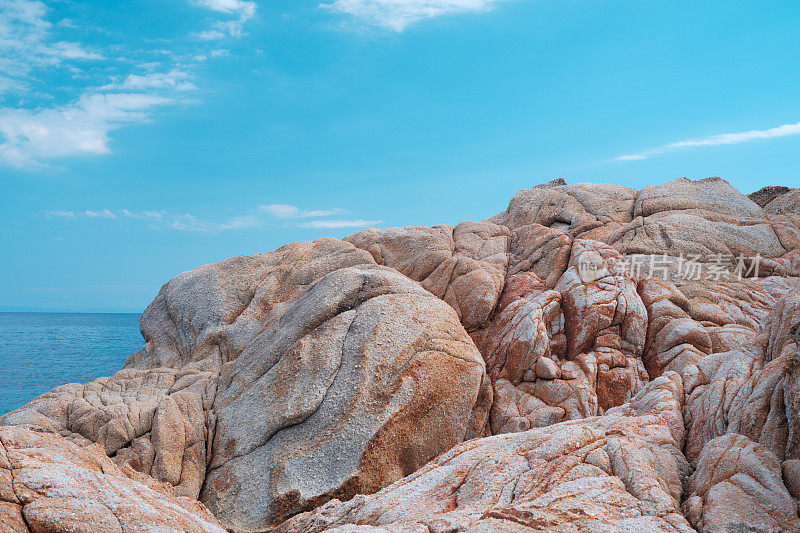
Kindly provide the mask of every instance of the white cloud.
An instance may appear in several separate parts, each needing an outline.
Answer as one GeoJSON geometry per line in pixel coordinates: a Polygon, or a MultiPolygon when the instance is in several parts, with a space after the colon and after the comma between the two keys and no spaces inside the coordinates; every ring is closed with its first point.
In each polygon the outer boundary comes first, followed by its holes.
{"type": "Polygon", "coordinates": [[[99,211],[88,210],[84,212],[84,215],[90,218],[99,218],[116,219],[118,216],[108,209],[103,209],[99,211]]]}
{"type": "Polygon", "coordinates": [[[278,218],[298,218],[321,217],[345,213],[346,211],[340,208],[336,208],[321,210],[303,210],[296,206],[285,204],[272,204],[268,205],[259,206],[260,210],[278,218]]]}
{"type": "Polygon", "coordinates": [[[134,211],[126,209],[116,210],[103,209],[82,211],[64,210],[55,210],[46,212],[44,216],[74,219],[80,218],[91,219],[130,219],[148,221],[152,229],[171,229],[181,231],[186,231],[206,233],[218,233],[224,231],[252,228],[261,225],[261,221],[257,217],[250,215],[233,217],[223,221],[215,221],[201,218],[189,213],[171,213],[167,211],[134,211]]]}
{"type": "Polygon", "coordinates": [[[58,210],[46,212],[46,216],[51,217],[55,217],[74,218],[78,216],[74,211],[58,210]]]}
{"type": "Polygon", "coordinates": [[[3,0],[0,4],[0,71],[6,81],[0,83],[0,91],[13,89],[18,90],[27,86],[26,76],[36,68],[53,67],[67,61],[89,61],[102,59],[103,55],[78,43],[54,39],[52,32],[53,25],[45,19],[49,8],[42,2],[35,0],[3,0]]]}
{"type": "Polygon", "coordinates": [[[59,107],[32,110],[7,108],[0,110],[0,160],[18,167],[29,166],[42,166],[42,160],[77,155],[109,153],[109,132],[128,123],[148,121],[152,109],[175,102],[172,98],[155,94],[121,93],[106,94],[88,93],[81,96],[77,102],[59,107]]]}
{"type": "Polygon", "coordinates": [[[260,224],[255,216],[241,216],[235,217],[223,222],[216,222],[202,219],[190,214],[182,214],[173,217],[168,224],[170,228],[182,231],[190,231],[210,233],[217,233],[222,231],[252,228],[260,224]]]}
{"type": "MultiPolygon", "coordinates": [[[[91,47],[75,41],[74,36],[90,27],[107,38],[112,34],[86,24],[85,20],[57,19],[58,10],[52,10],[40,0],[0,0],[0,163],[31,169],[48,167],[47,160],[77,155],[104,154],[110,151],[111,131],[126,125],[150,120],[157,109],[164,106],[190,103],[184,92],[197,89],[189,57],[169,49],[99,41],[91,47]],[[54,87],[50,82],[56,69],[69,77],[70,82],[54,87]],[[11,94],[23,96],[14,100],[8,99],[11,94]]],[[[191,4],[212,11],[212,25],[206,37],[215,39],[241,33],[243,24],[255,15],[257,4],[250,0],[186,0],[191,4]]],[[[192,53],[196,61],[228,55],[228,50],[210,44],[192,53]]],[[[142,41],[161,44],[168,41],[146,39],[142,41]]]]}
{"type": "Polygon", "coordinates": [[[228,35],[222,31],[216,30],[205,30],[196,34],[199,39],[204,40],[218,40],[226,37],[228,35]]]}
{"type": "MultiPolygon", "coordinates": [[[[111,221],[136,220],[146,222],[151,229],[167,229],[207,233],[217,233],[230,230],[239,230],[266,226],[270,224],[270,217],[285,219],[294,219],[310,217],[319,217],[343,213],[344,209],[312,210],[303,210],[287,204],[273,204],[245,210],[246,214],[232,217],[221,221],[202,218],[190,213],[178,213],[162,210],[99,209],[91,210],[53,210],[43,213],[49,218],[106,220],[111,221]]],[[[381,220],[313,220],[301,223],[295,223],[295,227],[321,229],[359,228],[380,224],[381,220]]]]}
{"type": "MultiPolygon", "coordinates": [[[[80,27],[77,21],[63,20],[56,26],[47,20],[50,9],[42,2],[37,0],[0,0],[0,93],[32,93],[38,98],[46,97],[51,89],[41,79],[40,72],[61,68],[72,74],[72,80],[81,80],[74,89],[72,98],[56,105],[49,104],[45,107],[0,107],[0,161],[19,167],[38,168],[46,166],[45,160],[75,155],[109,153],[109,132],[125,124],[146,121],[156,107],[179,102],[174,93],[195,88],[186,72],[175,68],[162,73],[153,71],[160,63],[136,61],[148,74],[128,74],[122,82],[98,87],[97,73],[81,68],[83,62],[105,59],[102,54],[79,43],[61,39],[58,34],[80,27]]],[[[130,58],[115,59],[117,66],[128,64],[130,58]]]]}
{"type": "Polygon", "coordinates": [[[316,220],[307,222],[301,224],[301,227],[307,228],[326,229],[353,228],[362,228],[376,225],[382,222],[381,220],[363,220],[359,219],[357,220],[316,220]]]}
{"type": "Polygon", "coordinates": [[[742,132],[721,134],[699,139],[690,139],[671,143],[635,154],[629,154],[616,157],[615,160],[621,161],[642,160],[654,155],[658,155],[667,152],[684,148],[735,144],[782,137],[800,134],[800,122],[792,124],[787,124],[764,130],[751,130],[742,132]]]}
{"type": "Polygon", "coordinates": [[[362,20],[368,23],[388,28],[398,32],[402,31],[412,24],[422,20],[444,15],[461,13],[485,11],[491,9],[502,0],[336,0],[331,4],[321,4],[320,6],[336,12],[347,14],[362,20]]]}
{"type": "Polygon", "coordinates": [[[254,1],[242,0],[194,0],[194,4],[216,12],[235,16],[234,20],[220,21],[215,21],[211,29],[200,32],[195,35],[202,40],[218,40],[229,36],[238,37],[242,35],[244,24],[254,16],[256,11],[256,4],[254,1]]]}
{"type": "Polygon", "coordinates": [[[196,0],[196,3],[201,6],[211,10],[226,13],[232,13],[241,15],[250,18],[255,14],[256,6],[255,1],[239,0],[196,0]]]}
{"type": "Polygon", "coordinates": [[[155,72],[143,75],[135,74],[131,74],[120,84],[116,85],[114,84],[103,87],[105,89],[117,89],[125,91],[144,91],[152,89],[166,89],[180,91],[192,90],[197,88],[194,84],[189,81],[189,73],[178,69],[174,69],[165,73],[155,72]]]}

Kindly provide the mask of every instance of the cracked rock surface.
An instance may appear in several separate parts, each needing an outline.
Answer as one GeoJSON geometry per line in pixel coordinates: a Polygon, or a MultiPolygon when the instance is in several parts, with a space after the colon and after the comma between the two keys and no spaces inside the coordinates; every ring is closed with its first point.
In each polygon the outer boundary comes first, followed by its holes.
{"type": "MultiPolygon", "coordinates": [[[[156,489],[146,500],[153,525],[171,520],[177,504],[195,529],[224,526],[234,531],[486,531],[800,531],[800,190],[773,186],[746,196],[718,177],[696,181],[681,179],[639,191],[617,185],[549,183],[518,192],[503,212],[488,219],[446,226],[367,229],[345,238],[294,243],[269,253],[238,257],[189,271],[168,282],[141,318],[144,345],[116,375],[87,384],[65,384],[0,419],[1,439],[35,442],[39,457],[63,466],[36,471],[79,485],[89,479],[72,468],[89,454],[121,476],[156,489]]],[[[9,488],[0,491],[0,521],[12,531],[73,531],[94,508],[114,512],[101,497],[39,496],[26,503],[9,488]],[[26,516],[54,517],[43,530],[26,516]],[[71,523],[62,510],[75,508],[71,523]]],[[[19,485],[8,444],[0,457],[0,489],[19,485]]],[[[93,531],[119,531],[123,521],[108,520],[93,531]]]]}

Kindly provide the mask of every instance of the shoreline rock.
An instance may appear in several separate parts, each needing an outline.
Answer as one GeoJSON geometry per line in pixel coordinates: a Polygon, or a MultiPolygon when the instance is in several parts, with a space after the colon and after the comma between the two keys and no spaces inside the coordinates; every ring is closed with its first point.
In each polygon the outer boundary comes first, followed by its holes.
{"type": "MultiPolygon", "coordinates": [[[[141,318],[144,345],[117,374],[85,385],[65,384],[0,419],[0,431],[27,431],[25,439],[45,439],[44,456],[65,448],[103,454],[115,468],[173,488],[156,498],[189,498],[203,516],[203,503],[230,530],[364,531],[585,531],[594,530],[727,531],[738,528],[799,529],[800,456],[800,189],[766,188],[746,197],[720,178],[691,181],[683,178],[639,191],[615,185],[552,182],[516,193],[505,211],[480,223],[364,230],[343,239],[325,238],[196,268],[168,282],[141,318]]],[[[18,528],[19,504],[17,495],[0,491],[0,521],[18,528]]]]}

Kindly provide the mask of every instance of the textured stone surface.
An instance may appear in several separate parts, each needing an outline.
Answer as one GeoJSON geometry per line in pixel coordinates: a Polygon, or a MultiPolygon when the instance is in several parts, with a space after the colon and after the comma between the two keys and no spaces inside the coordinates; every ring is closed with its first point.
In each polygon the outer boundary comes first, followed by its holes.
{"type": "Polygon", "coordinates": [[[688,486],[689,496],[684,505],[685,514],[698,530],[724,533],[730,531],[800,531],[800,521],[796,503],[782,481],[781,463],[770,451],[741,435],[731,433],[712,440],[704,447],[699,459],[697,469],[692,475],[688,486]]]}
{"type": "Polygon", "coordinates": [[[472,329],[485,323],[494,309],[502,291],[508,262],[507,251],[509,231],[504,227],[484,222],[468,221],[453,227],[442,225],[430,227],[416,226],[381,230],[377,229],[366,229],[344,239],[370,253],[378,264],[389,266],[418,282],[426,289],[452,306],[467,329],[472,329]]]}
{"type": "Polygon", "coordinates": [[[80,444],[98,442],[113,459],[175,486],[180,494],[200,499],[229,526],[256,529],[334,496],[348,497],[358,492],[372,492],[408,474],[456,444],[484,432],[492,397],[482,359],[452,308],[397,271],[376,264],[368,253],[336,239],[291,244],[272,253],[239,257],[190,271],[167,283],[141,318],[145,349],[132,355],[121,372],[86,385],[65,385],[0,419],[3,424],[16,424],[60,434],[80,444]]]}
{"type": "Polygon", "coordinates": [[[628,404],[610,411],[604,416],[562,423],[548,427],[472,441],[456,447],[414,474],[371,496],[358,497],[344,503],[335,501],[310,513],[300,515],[279,527],[277,532],[355,531],[344,526],[348,524],[379,526],[381,531],[513,531],[516,526],[527,526],[527,531],[556,526],[558,531],[692,531],[680,512],[681,482],[689,467],[679,450],[683,434],[681,419],[681,381],[677,374],[670,373],[652,383],[628,404]]]}
{"type": "Polygon", "coordinates": [[[72,532],[109,532],[130,533],[143,531],[224,533],[225,529],[202,504],[193,499],[177,496],[170,485],[159,483],[127,466],[121,468],[115,465],[97,444],[80,447],[59,436],[43,434],[21,428],[0,427],[0,526],[6,531],[41,533],[72,532]]]}
{"type": "Polygon", "coordinates": [[[769,204],[773,200],[782,195],[790,191],[791,189],[785,186],[766,186],[748,195],[748,197],[762,208],[769,204]]]}
{"type": "MultiPolygon", "coordinates": [[[[84,385],[63,385],[0,419],[0,424],[27,426],[88,448],[97,442],[113,463],[170,484],[179,495],[200,499],[226,525],[242,531],[265,529],[298,512],[304,513],[280,527],[290,531],[317,531],[329,526],[341,531],[647,531],[797,531],[800,494],[800,189],[768,188],[746,197],[719,177],[693,181],[683,178],[639,191],[617,185],[549,183],[518,192],[505,211],[480,223],[364,230],[345,238],[295,243],[270,253],[234,258],[185,273],[166,284],[141,319],[145,344],[116,375],[84,385]]],[[[19,502],[0,491],[0,520],[12,531],[27,527],[19,502]]]]}

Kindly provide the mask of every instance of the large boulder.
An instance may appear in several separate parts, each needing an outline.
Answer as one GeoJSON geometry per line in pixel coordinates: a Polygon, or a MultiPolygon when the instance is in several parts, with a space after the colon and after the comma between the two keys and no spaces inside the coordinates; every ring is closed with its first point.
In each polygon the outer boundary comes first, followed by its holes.
{"type": "MultiPolygon", "coordinates": [[[[619,268],[623,258],[610,246],[594,240],[568,238],[562,245],[569,246],[570,253],[553,289],[547,290],[547,283],[536,274],[537,266],[552,256],[561,256],[560,245],[544,256],[539,256],[509,276],[497,310],[488,327],[472,334],[486,361],[487,371],[494,385],[495,399],[491,414],[492,433],[517,431],[596,415],[627,402],[649,379],[641,358],[647,330],[647,310],[637,292],[637,282],[619,268]]],[[[526,242],[536,241],[534,234],[551,235],[554,230],[538,225],[525,225],[522,229],[527,235],[526,242]]]]}
{"type": "Polygon", "coordinates": [[[291,244],[271,253],[239,257],[192,270],[167,283],[143,315],[141,326],[146,345],[116,375],[85,385],[64,385],[0,419],[1,424],[20,425],[62,435],[82,445],[98,442],[110,458],[175,486],[180,494],[201,499],[228,526],[245,529],[263,529],[282,518],[330,499],[375,491],[408,474],[465,439],[483,434],[492,397],[482,358],[451,307],[399,272],[376,264],[370,254],[336,238],[291,244]]]}
{"type": "Polygon", "coordinates": [[[452,306],[467,329],[471,330],[485,323],[494,310],[503,288],[508,262],[507,253],[509,232],[507,228],[490,223],[467,221],[454,226],[440,225],[429,227],[415,226],[400,228],[362,230],[343,239],[369,252],[378,264],[389,266],[418,282],[426,289],[452,306]]]}

